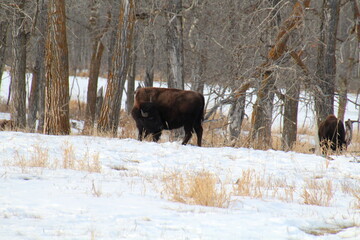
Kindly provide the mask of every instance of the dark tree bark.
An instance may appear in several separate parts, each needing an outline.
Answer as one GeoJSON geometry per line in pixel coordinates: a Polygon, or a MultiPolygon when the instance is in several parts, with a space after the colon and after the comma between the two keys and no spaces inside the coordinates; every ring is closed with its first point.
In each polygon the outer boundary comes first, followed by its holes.
{"type": "MultiPolygon", "coordinates": [[[[343,61],[340,61],[337,65],[339,103],[337,117],[345,124],[344,118],[347,104],[348,84],[351,79],[352,74],[356,65],[357,60],[359,52],[355,50],[358,46],[358,41],[352,41],[354,36],[352,31],[349,35],[348,29],[344,27],[339,27],[338,38],[346,40],[340,42],[340,46],[338,48],[340,52],[341,56],[343,56],[343,61]]],[[[356,25],[360,23],[358,20],[358,16],[360,21],[360,14],[356,0],[353,0],[353,7],[345,8],[342,12],[344,13],[339,16],[339,26],[345,26],[349,18],[348,16],[352,13],[354,17],[354,22],[356,23],[353,29],[355,30],[357,26],[356,25]]]]}
{"type": "Polygon", "coordinates": [[[173,88],[184,89],[184,62],[183,39],[183,30],[182,7],[182,0],[169,0],[168,6],[167,23],[167,29],[166,33],[167,41],[168,67],[168,87],[173,88]]]}
{"type": "Polygon", "coordinates": [[[104,50],[104,46],[101,40],[103,36],[107,30],[110,23],[110,16],[108,13],[108,20],[105,26],[102,30],[99,30],[99,23],[98,25],[99,17],[99,6],[100,2],[97,0],[92,0],[90,5],[91,11],[90,23],[92,43],[92,52],[90,64],[89,75],[89,79],[87,93],[87,102],[85,114],[85,120],[83,132],[85,134],[91,134],[93,131],[93,127],[95,119],[96,109],[97,90],[98,84],[98,80],[103,52],[104,50]]]}
{"type": "Polygon", "coordinates": [[[116,136],[119,122],[122,96],[123,91],[126,78],[128,72],[133,35],[133,31],[135,22],[135,0],[123,0],[120,8],[119,23],[118,25],[116,42],[112,62],[112,69],[109,75],[107,88],[98,124],[98,130],[101,132],[107,132],[111,131],[114,136],[116,136]]]}
{"type": "Polygon", "coordinates": [[[319,126],[321,121],[325,120],[327,116],[334,113],[334,96],[335,88],[336,66],[336,56],[335,58],[336,43],[337,29],[339,17],[339,12],[340,2],[337,0],[331,0],[324,2],[323,7],[322,21],[320,29],[320,42],[318,52],[318,58],[317,75],[318,79],[317,86],[317,91],[315,91],[315,107],[317,118],[317,122],[319,126]],[[328,19],[325,19],[325,12],[328,7],[328,19]]]}
{"type": "Polygon", "coordinates": [[[1,85],[3,72],[5,63],[6,55],[5,57],[7,42],[7,34],[9,23],[10,22],[6,19],[4,20],[0,20],[0,88],[1,90],[1,85]]]}
{"type": "Polygon", "coordinates": [[[299,82],[296,78],[294,81],[290,81],[286,83],[286,92],[284,102],[284,108],[283,129],[281,142],[282,150],[287,151],[292,149],[297,137],[297,123],[298,107],[300,91],[300,86],[299,82]]]}
{"type": "Polygon", "coordinates": [[[256,101],[253,107],[252,119],[251,138],[252,144],[254,148],[259,149],[266,149],[271,148],[271,134],[272,116],[274,93],[274,86],[275,80],[273,76],[271,71],[266,71],[263,75],[263,79],[259,88],[256,101]]]}
{"type": "Polygon", "coordinates": [[[148,28],[146,28],[145,31],[144,47],[145,59],[145,72],[144,83],[145,87],[153,87],[154,75],[154,68],[155,48],[155,36],[153,32],[148,28]]]}
{"type": "MultiPolygon", "coordinates": [[[[272,103],[274,95],[273,88],[274,84],[274,80],[269,69],[269,67],[282,57],[287,50],[286,45],[291,34],[302,24],[304,15],[304,9],[310,6],[310,0],[306,0],[302,1],[296,1],[291,14],[281,25],[273,46],[268,53],[268,59],[260,68],[263,73],[261,74],[262,80],[257,95],[257,99],[253,108],[250,137],[254,148],[266,149],[271,147],[271,117],[273,105],[272,103]]],[[[297,58],[297,59],[302,64],[301,59],[297,58]]]]}
{"type": "Polygon", "coordinates": [[[193,65],[191,69],[191,90],[203,93],[204,87],[205,82],[203,76],[206,66],[206,60],[207,54],[206,50],[205,45],[207,39],[200,33],[199,29],[200,19],[199,14],[195,8],[194,13],[194,17],[192,25],[189,32],[189,39],[190,47],[192,55],[194,61],[193,65]]]}
{"type": "Polygon", "coordinates": [[[45,42],[47,19],[47,3],[43,0],[39,2],[39,13],[37,22],[38,36],[36,47],[36,55],[35,62],[33,68],[33,76],[30,95],[29,102],[28,126],[31,131],[35,130],[35,124],[38,117],[38,127],[38,131],[41,132],[43,131],[44,122],[45,102],[45,82],[46,84],[45,75],[45,42]]]}
{"type": "Polygon", "coordinates": [[[12,32],[13,40],[12,44],[13,60],[11,74],[11,88],[12,94],[10,106],[11,118],[14,122],[15,128],[25,128],[26,124],[26,84],[25,80],[26,68],[26,44],[25,19],[24,10],[25,0],[19,0],[15,1],[16,7],[13,8],[13,23],[12,32]]]}
{"type": "Polygon", "coordinates": [[[136,74],[137,49],[138,45],[138,33],[136,27],[135,30],[133,44],[130,59],[131,57],[131,61],[128,75],[127,88],[126,111],[129,115],[133,107],[134,103],[135,84],[136,74]]]}
{"type": "MultiPolygon", "coordinates": [[[[242,91],[241,91],[237,98],[233,99],[230,103],[230,109],[228,115],[228,129],[230,136],[231,141],[235,144],[239,137],[241,132],[242,123],[245,115],[245,110],[246,90],[242,91]]],[[[230,22],[230,31],[231,38],[232,58],[232,62],[229,67],[230,67],[230,76],[234,85],[235,81],[239,80],[241,74],[238,68],[238,60],[237,43],[238,39],[237,38],[238,34],[236,26],[236,21],[235,16],[241,5],[235,1],[231,1],[231,8],[229,16],[230,22]]]]}
{"type": "Polygon", "coordinates": [[[45,51],[46,59],[46,99],[45,116],[44,133],[57,135],[62,134],[70,134],[69,111],[69,75],[68,54],[66,28],[65,0],[50,0],[48,5],[49,9],[48,28],[46,47],[45,51]]]}

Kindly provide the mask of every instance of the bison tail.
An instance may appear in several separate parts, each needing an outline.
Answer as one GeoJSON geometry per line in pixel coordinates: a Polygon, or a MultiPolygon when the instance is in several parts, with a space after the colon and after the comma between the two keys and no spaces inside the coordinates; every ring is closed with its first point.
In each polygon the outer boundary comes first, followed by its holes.
{"type": "Polygon", "coordinates": [[[203,95],[201,95],[201,99],[202,101],[200,111],[200,121],[203,122],[204,120],[205,110],[204,112],[205,108],[204,110],[205,106],[205,100],[203,95]]]}

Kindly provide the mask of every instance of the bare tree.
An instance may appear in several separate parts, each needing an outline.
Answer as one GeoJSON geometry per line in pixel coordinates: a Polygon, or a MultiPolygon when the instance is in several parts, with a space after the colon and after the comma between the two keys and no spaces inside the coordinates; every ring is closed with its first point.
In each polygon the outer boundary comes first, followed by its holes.
{"type": "Polygon", "coordinates": [[[133,39],[134,37],[132,48],[132,50],[130,54],[131,61],[128,74],[127,87],[126,111],[129,115],[134,105],[134,97],[135,87],[136,73],[137,63],[136,65],[137,59],[138,37],[138,30],[136,26],[133,39]]]}
{"type": "Polygon", "coordinates": [[[27,39],[25,29],[25,13],[24,15],[25,0],[19,0],[14,2],[15,5],[12,10],[13,11],[13,15],[12,38],[13,36],[12,46],[13,58],[11,74],[11,88],[12,94],[10,107],[11,113],[11,119],[15,122],[15,126],[23,129],[26,125],[26,85],[25,81],[26,67],[26,45],[27,39]]]}
{"type": "Polygon", "coordinates": [[[167,12],[168,10],[167,19],[167,28],[166,33],[167,43],[168,65],[168,87],[182,89],[184,89],[184,61],[183,38],[183,31],[182,8],[182,0],[169,0],[168,5],[167,12]]]}
{"type": "Polygon", "coordinates": [[[43,131],[44,122],[45,100],[45,82],[46,84],[45,75],[45,41],[47,22],[47,2],[44,0],[39,1],[41,2],[37,2],[38,19],[34,20],[37,24],[37,38],[35,62],[33,68],[33,76],[32,80],[30,96],[29,100],[28,127],[32,132],[35,128],[36,119],[39,119],[38,127],[38,131],[41,132],[43,131]]]}
{"type": "Polygon", "coordinates": [[[46,99],[44,133],[49,134],[70,134],[69,111],[69,75],[68,54],[66,28],[65,0],[49,0],[49,8],[48,29],[45,53],[46,59],[46,99]]]}
{"type": "Polygon", "coordinates": [[[274,96],[274,79],[272,75],[272,71],[271,66],[277,64],[282,56],[288,51],[286,46],[290,36],[296,29],[300,27],[303,21],[304,9],[310,6],[310,0],[304,0],[304,2],[296,1],[291,14],[281,25],[275,41],[274,45],[270,50],[267,57],[267,61],[261,65],[260,69],[262,80],[258,90],[257,99],[253,107],[252,120],[251,137],[254,147],[264,149],[271,147],[271,140],[272,106],[272,100],[274,96]]]}
{"type": "Polygon", "coordinates": [[[350,1],[350,7],[346,8],[343,12],[342,16],[339,16],[339,20],[341,25],[339,27],[339,38],[344,40],[339,47],[343,61],[341,61],[337,66],[338,78],[339,105],[338,110],[338,118],[345,122],[344,116],[347,103],[347,98],[349,83],[351,79],[354,67],[355,67],[358,60],[358,51],[356,51],[360,43],[360,12],[358,2],[357,0],[352,0],[352,5],[350,1]],[[349,30],[346,26],[347,26],[349,21],[348,17],[351,13],[352,10],[354,18],[354,24],[352,30],[349,35],[349,30]]]}
{"type": "MultiPolygon", "coordinates": [[[[245,115],[245,108],[246,94],[239,94],[238,97],[234,98],[230,101],[230,107],[228,115],[228,127],[231,140],[235,143],[235,141],[240,137],[242,123],[245,115]]],[[[237,36],[236,19],[236,13],[239,9],[239,4],[236,3],[236,1],[230,1],[230,7],[231,7],[229,15],[229,22],[230,27],[229,31],[231,38],[231,56],[233,61],[230,65],[230,77],[233,82],[240,80],[240,69],[238,65],[240,61],[238,58],[239,54],[237,50],[238,42],[237,36]]],[[[230,85],[233,92],[236,85],[233,83],[230,85]]]]}
{"type": "Polygon", "coordinates": [[[124,0],[120,7],[119,22],[117,30],[117,34],[113,58],[112,59],[112,67],[109,75],[107,88],[98,123],[98,130],[101,132],[106,132],[111,131],[114,136],[116,135],[119,122],[121,105],[122,94],[129,67],[131,48],[133,37],[133,32],[135,21],[135,0],[124,0]]]}
{"type": "Polygon", "coordinates": [[[203,10],[204,6],[196,6],[193,10],[193,16],[192,23],[190,27],[188,36],[190,48],[193,60],[193,64],[191,70],[191,90],[203,93],[205,81],[204,77],[204,73],[206,68],[207,54],[206,47],[207,37],[203,34],[201,30],[204,24],[204,19],[201,15],[201,11],[203,10]]]}
{"type": "Polygon", "coordinates": [[[331,0],[323,2],[320,31],[320,41],[318,53],[318,58],[317,75],[318,79],[317,84],[317,88],[315,92],[315,108],[317,116],[317,122],[319,126],[321,121],[325,120],[327,116],[334,113],[334,98],[335,88],[336,66],[336,56],[335,58],[336,43],[337,29],[339,17],[339,12],[340,2],[336,0],[331,0]],[[325,15],[325,11],[329,13],[325,15]]]}
{"type": "Polygon", "coordinates": [[[294,78],[294,80],[290,80],[284,84],[286,84],[286,93],[284,97],[284,107],[283,128],[281,142],[281,146],[283,151],[288,151],[292,149],[297,137],[297,123],[298,109],[300,90],[300,83],[299,79],[294,78]]]}
{"type": "Polygon", "coordinates": [[[5,62],[5,57],[7,42],[7,35],[9,24],[9,20],[7,19],[2,19],[4,20],[0,20],[0,90],[1,88],[1,84],[2,78],[5,62]]]}
{"type": "Polygon", "coordinates": [[[89,78],[87,94],[87,102],[85,114],[85,120],[83,132],[87,134],[92,133],[95,118],[96,110],[96,104],[98,80],[100,69],[101,61],[104,49],[104,46],[102,42],[103,35],[104,35],[108,28],[110,23],[110,13],[108,13],[108,18],[107,22],[104,27],[100,30],[99,23],[99,7],[100,1],[96,0],[91,0],[90,6],[91,10],[91,15],[89,21],[91,30],[92,44],[92,52],[90,64],[89,74],[89,78]]]}
{"type": "Polygon", "coordinates": [[[147,87],[151,87],[153,86],[154,76],[154,67],[155,47],[155,35],[153,31],[153,28],[151,28],[153,21],[153,17],[150,17],[146,27],[145,26],[144,33],[144,48],[145,68],[144,85],[147,87]]]}

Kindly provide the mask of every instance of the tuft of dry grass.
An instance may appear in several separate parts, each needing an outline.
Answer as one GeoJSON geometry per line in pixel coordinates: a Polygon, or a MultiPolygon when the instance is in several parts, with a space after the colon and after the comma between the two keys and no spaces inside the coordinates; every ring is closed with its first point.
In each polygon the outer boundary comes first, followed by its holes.
{"type": "Polygon", "coordinates": [[[95,172],[101,172],[101,164],[99,159],[99,155],[98,153],[91,155],[90,156],[89,150],[87,150],[82,158],[77,158],[74,150],[73,145],[70,144],[66,142],[65,143],[63,147],[63,161],[62,161],[64,170],[65,169],[69,169],[82,171],[95,172]]]}
{"type": "Polygon", "coordinates": [[[341,189],[344,194],[350,195],[352,196],[354,200],[351,202],[351,206],[350,207],[354,209],[360,209],[360,187],[357,185],[351,184],[348,182],[343,182],[341,185],[341,189]]]}
{"type": "Polygon", "coordinates": [[[332,200],[334,195],[334,191],[332,183],[330,180],[322,181],[321,181],[317,179],[311,179],[307,181],[306,180],[301,197],[303,199],[303,203],[309,205],[326,206],[330,206],[332,200]]]}
{"type": "Polygon", "coordinates": [[[206,171],[202,171],[200,172],[195,172],[183,174],[177,172],[168,174],[163,176],[162,180],[163,184],[163,193],[167,196],[172,200],[178,202],[195,205],[199,205],[215,207],[226,208],[230,205],[230,194],[226,191],[225,186],[217,177],[210,173],[206,171]]]}
{"type": "Polygon", "coordinates": [[[266,177],[265,173],[261,174],[253,170],[249,169],[247,170],[243,170],[240,178],[236,182],[234,186],[234,191],[235,195],[261,199],[270,197],[278,199],[282,201],[288,202],[292,202],[294,198],[295,186],[288,184],[285,178],[277,178],[271,175],[267,176],[266,177]]]}
{"type": "Polygon", "coordinates": [[[4,161],[4,166],[16,166],[21,168],[23,172],[31,168],[41,168],[56,169],[60,168],[91,172],[101,172],[101,164],[99,158],[99,154],[97,153],[91,155],[88,149],[84,154],[82,158],[78,158],[76,157],[73,145],[66,142],[62,148],[63,152],[62,160],[55,159],[50,161],[48,154],[49,150],[38,145],[34,145],[27,155],[22,155],[16,152],[13,160],[4,161]]]}

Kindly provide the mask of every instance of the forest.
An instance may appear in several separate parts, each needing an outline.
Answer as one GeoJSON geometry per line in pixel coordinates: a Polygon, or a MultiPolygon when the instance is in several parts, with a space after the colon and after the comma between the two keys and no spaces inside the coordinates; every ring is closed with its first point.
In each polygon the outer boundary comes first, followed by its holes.
{"type": "Polygon", "coordinates": [[[133,103],[133,94],[137,86],[134,81],[140,81],[143,86],[154,86],[154,82],[165,82],[168,87],[184,89],[188,86],[191,90],[217,96],[215,103],[205,112],[205,121],[219,125],[224,130],[227,144],[236,147],[239,139],[256,149],[273,149],[272,127],[275,108],[281,108],[282,122],[280,149],[285,150],[293,149],[299,130],[298,115],[300,103],[312,105],[317,125],[330,114],[334,114],[343,121],[349,100],[359,109],[360,99],[350,100],[349,94],[360,96],[360,12],[358,0],[185,0],[16,0],[0,1],[0,89],[3,71],[11,71],[11,90],[7,99],[1,99],[2,108],[9,112],[16,128],[45,134],[70,135],[70,115],[69,76],[84,76],[88,78],[87,97],[83,115],[84,127],[82,134],[106,133],[118,137],[118,128],[124,115],[128,115],[133,103]],[[99,77],[107,78],[107,86],[101,101],[98,86],[99,77]],[[26,74],[32,74],[31,86],[27,92],[26,74]],[[245,115],[245,108],[252,104],[251,116],[245,115]],[[121,99],[126,99],[126,109],[121,109],[121,99]],[[225,105],[230,107],[224,115],[220,110],[225,105]],[[305,92],[310,98],[302,97],[305,92]]]}

